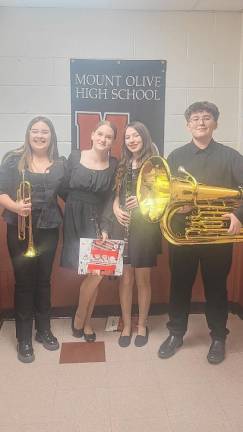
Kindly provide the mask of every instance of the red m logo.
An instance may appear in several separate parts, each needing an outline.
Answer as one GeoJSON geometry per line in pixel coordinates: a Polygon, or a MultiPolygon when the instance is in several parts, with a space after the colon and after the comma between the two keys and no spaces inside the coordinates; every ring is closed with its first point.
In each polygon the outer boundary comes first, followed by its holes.
{"type": "Polygon", "coordinates": [[[117,136],[114,144],[112,150],[112,155],[116,156],[119,160],[121,151],[121,147],[124,137],[124,130],[126,126],[129,121],[129,113],[105,113],[103,117],[100,112],[85,112],[75,111],[75,122],[77,130],[77,140],[78,146],[81,150],[90,148],[91,144],[90,139],[91,133],[97,123],[103,119],[111,122],[116,125],[117,129],[117,136]]]}

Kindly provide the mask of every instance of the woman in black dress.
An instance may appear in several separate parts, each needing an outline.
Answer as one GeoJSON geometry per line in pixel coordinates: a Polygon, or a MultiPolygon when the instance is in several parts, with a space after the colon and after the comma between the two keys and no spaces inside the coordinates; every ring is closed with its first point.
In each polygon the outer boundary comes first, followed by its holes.
{"type": "MultiPolygon", "coordinates": [[[[116,158],[110,156],[110,151],[116,135],[116,129],[114,125],[107,121],[101,121],[94,129],[91,135],[91,139],[92,147],[86,151],[74,150],[69,157],[70,180],[69,187],[69,192],[65,207],[64,220],[64,241],[61,262],[61,266],[73,269],[78,270],[79,258],[79,248],[80,238],[101,238],[104,242],[108,237],[110,224],[109,215],[107,208],[108,202],[111,202],[112,189],[114,184],[114,176],[117,164],[116,158]]],[[[87,275],[80,287],[79,303],[75,314],[72,321],[72,329],[74,337],[80,337],[84,336],[85,340],[89,342],[95,341],[96,335],[91,326],[90,322],[98,290],[98,286],[103,276],[97,275],[87,275]]],[[[112,217],[112,207],[110,212],[112,217]]]]}
{"type": "Polygon", "coordinates": [[[34,354],[32,344],[32,331],[33,315],[35,318],[36,340],[49,350],[55,350],[59,348],[59,343],[50,330],[50,277],[59,235],[59,226],[62,221],[62,215],[57,203],[57,195],[63,195],[66,186],[67,160],[58,156],[57,141],[55,130],[50,120],[42,116],[32,119],[27,128],[24,145],[20,148],[7,153],[3,159],[0,169],[0,203],[4,208],[3,217],[7,224],[7,244],[15,275],[15,314],[18,360],[27,363],[34,361],[34,354]],[[17,190],[23,180],[28,181],[31,187],[31,200],[24,200],[17,196],[17,190]],[[25,255],[29,242],[29,235],[33,234],[33,243],[36,250],[36,256],[30,257],[25,255]],[[19,239],[19,227],[25,236],[24,240],[19,239]],[[19,220],[26,221],[26,230],[22,225],[19,220]],[[32,220],[32,229],[28,230],[28,225],[32,220]]]}
{"type": "Polygon", "coordinates": [[[139,171],[144,161],[151,156],[159,152],[153,143],[148,130],[145,125],[139,122],[133,122],[126,127],[124,144],[122,150],[122,157],[118,169],[116,179],[116,196],[113,206],[114,213],[118,222],[115,226],[113,232],[113,238],[126,238],[124,258],[124,267],[123,274],[120,280],[119,290],[124,328],[119,338],[119,345],[125,347],[130,345],[132,333],[131,326],[132,292],[135,279],[138,291],[138,304],[139,308],[138,331],[135,340],[135,345],[140,347],[146,344],[148,340],[148,328],[146,324],[151,300],[151,285],[150,278],[151,268],[156,265],[157,254],[161,253],[161,235],[160,228],[158,223],[154,224],[145,221],[139,210],[136,195],[136,184],[139,171]]]}

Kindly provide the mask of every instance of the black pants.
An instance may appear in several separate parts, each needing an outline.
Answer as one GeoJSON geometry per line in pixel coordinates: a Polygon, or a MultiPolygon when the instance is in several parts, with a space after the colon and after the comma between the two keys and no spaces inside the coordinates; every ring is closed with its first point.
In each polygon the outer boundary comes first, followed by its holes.
{"type": "Polygon", "coordinates": [[[37,257],[31,258],[25,257],[24,254],[27,248],[27,241],[18,241],[17,226],[7,225],[7,239],[8,247],[15,275],[15,307],[16,329],[16,336],[19,341],[26,341],[31,340],[32,334],[33,317],[35,317],[35,324],[37,331],[42,331],[50,329],[50,311],[51,307],[50,298],[50,279],[54,257],[58,241],[59,233],[58,228],[50,229],[33,229],[33,240],[38,253],[37,257]]]}
{"type": "Polygon", "coordinates": [[[231,267],[232,259],[232,244],[226,244],[222,245],[209,245],[179,246],[169,245],[169,250],[171,277],[171,285],[169,311],[169,321],[167,326],[171,334],[184,336],[187,328],[193,284],[195,280],[199,264],[200,263],[201,272],[204,286],[204,290],[206,301],[206,307],[205,311],[207,322],[212,338],[221,339],[225,339],[228,332],[226,326],[228,315],[227,285],[227,278],[231,267]]]}

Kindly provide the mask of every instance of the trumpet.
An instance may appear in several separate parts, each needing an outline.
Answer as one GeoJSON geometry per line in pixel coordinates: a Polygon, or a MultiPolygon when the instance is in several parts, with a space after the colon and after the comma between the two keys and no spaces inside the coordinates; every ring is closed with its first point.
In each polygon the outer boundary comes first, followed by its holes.
{"type": "MultiPolygon", "coordinates": [[[[31,212],[28,216],[24,216],[18,215],[18,239],[22,241],[26,239],[26,229],[28,232],[28,244],[27,249],[24,254],[25,257],[34,257],[38,254],[34,246],[33,240],[32,217],[31,212]]],[[[25,180],[25,173],[23,169],[22,174],[22,180],[17,191],[17,201],[23,200],[24,204],[31,201],[31,183],[25,180]]]]}

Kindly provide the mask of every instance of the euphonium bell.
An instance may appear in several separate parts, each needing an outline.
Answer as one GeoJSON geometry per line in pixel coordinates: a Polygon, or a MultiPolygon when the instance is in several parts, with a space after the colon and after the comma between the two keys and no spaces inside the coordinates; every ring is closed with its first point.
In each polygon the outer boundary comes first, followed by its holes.
{"type": "Polygon", "coordinates": [[[176,245],[184,245],[241,242],[243,239],[243,228],[239,235],[231,235],[228,233],[229,221],[222,218],[223,214],[231,212],[238,207],[242,196],[242,189],[233,189],[210,186],[198,183],[195,178],[182,167],[177,170],[184,175],[184,178],[176,177],[172,177],[166,160],[159,156],[151,156],[143,165],[140,171],[137,183],[137,198],[142,215],[150,222],[160,222],[161,229],[166,239],[170,242],[176,245]],[[185,223],[182,231],[178,232],[176,226],[174,216],[185,206],[189,206],[191,210],[188,216],[185,216],[185,223]]]}
{"type": "MultiPolygon", "coordinates": [[[[25,257],[35,257],[37,254],[33,241],[32,218],[31,212],[28,216],[22,216],[18,215],[18,240],[25,240],[26,236],[26,230],[28,230],[28,244],[26,252],[24,254],[25,257]]],[[[25,180],[24,173],[24,169],[22,172],[22,180],[17,191],[17,201],[23,200],[26,203],[31,201],[31,184],[25,180]]]]}

